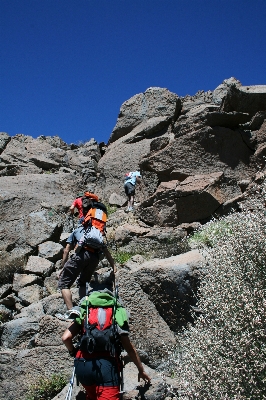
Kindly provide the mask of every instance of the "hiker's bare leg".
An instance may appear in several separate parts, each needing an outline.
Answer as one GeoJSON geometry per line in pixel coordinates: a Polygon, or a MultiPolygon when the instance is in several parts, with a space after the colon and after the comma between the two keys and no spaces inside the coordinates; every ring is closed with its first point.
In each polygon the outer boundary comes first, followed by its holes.
{"type": "Polygon", "coordinates": [[[131,195],[129,203],[129,207],[133,207],[134,203],[134,195],[131,195]]]}
{"type": "Polygon", "coordinates": [[[65,303],[68,310],[72,308],[73,306],[72,299],[72,295],[70,289],[63,289],[61,290],[62,296],[63,298],[65,303]]]}

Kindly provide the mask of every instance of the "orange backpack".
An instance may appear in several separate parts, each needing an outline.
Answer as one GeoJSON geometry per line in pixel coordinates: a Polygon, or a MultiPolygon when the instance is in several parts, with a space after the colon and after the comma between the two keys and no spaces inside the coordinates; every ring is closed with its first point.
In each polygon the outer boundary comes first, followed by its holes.
{"type": "Polygon", "coordinates": [[[90,207],[85,216],[83,223],[85,231],[81,238],[75,251],[78,253],[82,247],[87,247],[98,250],[102,250],[105,245],[103,236],[104,237],[106,232],[107,212],[105,205],[97,201],[91,200],[90,207]]]}

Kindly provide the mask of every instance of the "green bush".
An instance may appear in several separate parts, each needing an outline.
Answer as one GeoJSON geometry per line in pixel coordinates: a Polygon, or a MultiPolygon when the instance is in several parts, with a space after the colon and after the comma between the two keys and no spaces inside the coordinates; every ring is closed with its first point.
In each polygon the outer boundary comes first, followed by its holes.
{"type": "Polygon", "coordinates": [[[115,263],[118,263],[122,265],[126,263],[134,254],[132,253],[120,251],[113,251],[112,254],[113,260],[114,258],[115,263]]]}
{"type": "Polygon", "coordinates": [[[26,400],[50,400],[58,394],[66,385],[68,381],[67,380],[63,375],[59,374],[54,374],[50,377],[45,377],[41,378],[35,383],[30,386],[27,395],[26,400]]]}
{"type": "Polygon", "coordinates": [[[113,205],[112,207],[110,204],[106,204],[107,212],[108,216],[109,216],[117,211],[117,206],[113,205]]]}
{"type": "Polygon", "coordinates": [[[174,351],[169,360],[169,373],[174,375],[179,383],[179,399],[213,399],[217,400],[234,399],[242,400],[246,399],[259,400],[266,398],[266,338],[265,334],[266,324],[266,219],[264,213],[258,211],[253,213],[247,213],[235,214],[209,225],[206,229],[211,240],[212,246],[204,249],[207,265],[201,284],[198,303],[201,314],[195,319],[195,323],[178,335],[179,348],[174,351]],[[215,232],[218,225],[226,228],[218,231],[218,237],[213,241],[208,232],[215,232]]]}

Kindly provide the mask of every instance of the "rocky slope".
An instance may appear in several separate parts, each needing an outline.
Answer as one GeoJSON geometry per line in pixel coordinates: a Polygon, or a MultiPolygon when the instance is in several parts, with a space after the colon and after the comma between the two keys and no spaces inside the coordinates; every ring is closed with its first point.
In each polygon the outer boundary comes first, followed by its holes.
{"type": "MultiPolygon", "coordinates": [[[[1,366],[0,399],[11,400],[17,397],[25,399],[28,386],[41,376],[60,371],[70,376],[72,363],[59,339],[68,324],[55,318],[56,312],[64,312],[65,307],[57,287],[63,249],[66,239],[73,228],[73,222],[68,213],[68,208],[78,192],[89,189],[100,195],[102,200],[111,206],[108,224],[108,239],[114,255],[120,262],[117,275],[121,297],[130,312],[131,336],[153,378],[153,386],[149,388],[138,387],[131,363],[126,366],[126,399],[133,399],[140,393],[147,399],[162,399],[174,397],[167,390],[167,386],[176,384],[168,377],[166,386],[159,371],[163,371],[163,360],[175,343],[175,332],[192,320],[191,307],[195,306],[200,273],[204,268],[204,259],[196,249],[190,249],[185,240],[186,236],[215,215],[224,215],[233,210],[238,211],[253,207],[249,200],[259,191],[259,169],[265,165],[266,131],[266,86],[243,86],[234,77],[226,80],[212,92],[199,92],[194,96],[181,97],[162,88],[150,88],[126,101],[122,106],[108,145],[99,144],[93,139],[82,145],[66,144],[58,137],[42,136],[36,139],[21,134],[11,137],[6,133],[0,133],[0,209],[2,218],[0,224],[1,239],[0,256],[0,314],[1,366]],[[126,200],[123,190],[123,176],[126,171],[140,169],[144,180],[137,190],[137,205],[134,213],[127,214],[123,211],[126,200]],[[119,256],[126,256],[127,262],[122,260],[119,256]]],[[[100,281],[107,275],[108,263],[103,259],[94,279],[100,281]]],[[[75,301],[79,301],[75,285],[73,289],[75,301]]],[[[63,393],[56,398],[65,398],[63,393]]]]}

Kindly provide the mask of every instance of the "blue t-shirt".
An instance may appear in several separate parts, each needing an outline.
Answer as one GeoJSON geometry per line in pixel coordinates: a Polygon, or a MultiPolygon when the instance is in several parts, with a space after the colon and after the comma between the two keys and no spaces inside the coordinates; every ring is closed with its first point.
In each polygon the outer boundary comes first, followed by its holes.
{"type": "Polygon", "coordinates": [[[130,172],[128,176],[128,177],[125,178],[125,180],[124,184],[130,183],[135,186],[136,184],[136,178],[139,177],[141,178],[141,175],[139,171],[134,171],[136,172],[130,172]]]}
{"type": "Polygon", "coordinates": [[[82,226],[76,229],[71,233],[66,242],[67,243],[71,244],[76,245],[76,243],[80,240],[84,233],[84,227],[82,226]]]}

